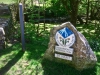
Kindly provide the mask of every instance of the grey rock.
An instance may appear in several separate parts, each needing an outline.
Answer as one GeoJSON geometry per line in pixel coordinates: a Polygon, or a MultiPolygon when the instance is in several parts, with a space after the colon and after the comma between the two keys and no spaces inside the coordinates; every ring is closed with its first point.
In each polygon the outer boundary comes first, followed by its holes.
{"type": "Polygon", "coordinates": [[[5,33],[3,28],[1,26],[0,28],[0,50],[5,48],[5,33]]]}
{"type": "Polygon", "coordinates": [[[48,45],[48,49],[46,51],[44,55],[44,59],[49,59],[47,60],[55,61],[68,64],[68,65],[72,66],[78,70],[81,70],[90,68],[94,67],[97,61],[97,57],[96,56],[92,50],[88,42],[84,36],[83,34],[82,34],[78,31],[77,30],[70,22],[65,22],[67,23],[63,23],[63,24],[58,26],[51,29],[50,34],[50,40],[48,45]],[[64,28],[67,27],[75,34],[75,40],[76,38],[75,43],[70,47],[74,49],[72,57],[72,60],[65,60],[60,58],[56,58],[55,55],[55,47],[57,44],[55,39],[55,35],[57,31],[63,28],[64,28]]]}

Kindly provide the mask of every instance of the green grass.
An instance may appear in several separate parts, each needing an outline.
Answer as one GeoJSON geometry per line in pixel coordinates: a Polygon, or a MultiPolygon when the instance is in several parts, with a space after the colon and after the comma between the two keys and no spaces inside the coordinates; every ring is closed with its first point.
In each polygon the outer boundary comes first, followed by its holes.
{"type": "Polygon", "coordinates": [[[0,0],[0,4],[1,3],[9,4],[14,3],[14,0],[0,0]]]}
{"type": "Polygon", "coordinates": [[[11,16],[7,15],[0,15],[0,18],[5,18],[7,19],[11,16]]]}
{"type": "MultiPolygon", "coordinates": [[[[97,55],[98,60],[96,66],[94,68],[88,69],[82,71],[78,71],[72,67],[69,66],[65,64],[55,62],[47,60],[42,60],[43,56],[45,52],[48,47],[49,37],[50,28],[54,27],[53,26],[53,24],[46,24],[46,30],[44,33],[43,30],[43,23],[39,28],[39,32],[42,32],[42,33],[37,36],[36,33],[37,29],[36,31],[37,25],[35,25],[35,29],[32,24],[26,24],[25,28],[26,48],[26,52],[22,51],[21,47],[21,43],[19,42],[13,44],[9,44],[7,48],[8,49],[0,50],[0,75],[100,75],[100,50],[99,52],[100,48],[99,50],[96,49],[99,49],[94,47],[96,46],[93,46],[95,54],[97,55]]],[[[94,32],[91,32],[94,30],[94,26],[87,26],[87,27],[83,25],[78,25],[76,28],[80,31],[85,35],[87,39],[91,41],[90,39],[94,40],[94,39],[90,38],[94,36],[94,32]],[[90,31],[90,35],[89,33],[90,31]],[[85,31],[86,30],[88,31],[85,31]]],[[[96,43],[99,42],[98,40],[96,43]]]]}

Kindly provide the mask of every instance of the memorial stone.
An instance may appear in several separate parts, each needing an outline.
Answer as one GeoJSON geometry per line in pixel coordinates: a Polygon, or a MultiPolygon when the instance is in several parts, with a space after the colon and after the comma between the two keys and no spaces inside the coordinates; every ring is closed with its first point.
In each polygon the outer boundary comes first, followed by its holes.
{"type": "Polygon", "coordinates": [[[96,63],[97,59],[95,54],[93,52],[88,42],[84,36],[83,34],[82,34],[78,31],[77,30],[70,22],[65,22],[67,23],[63,23],[63,24],[53,28],[52,29],[50,33],[50,41],[48,45],[48,49],[46,51],[44,55],[44,59],[48,59],[48,60],[60,62],[68,64],[74,67],[78,70],[81,70],[94,67],[96,63]]]}

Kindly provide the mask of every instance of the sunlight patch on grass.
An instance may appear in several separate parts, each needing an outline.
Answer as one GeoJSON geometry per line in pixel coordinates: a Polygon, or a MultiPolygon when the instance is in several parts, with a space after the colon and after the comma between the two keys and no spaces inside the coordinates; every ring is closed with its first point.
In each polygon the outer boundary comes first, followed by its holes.
{"type": "Polygon", "coordinates": [[[12,0],[0,0],[0,3],[11,4],[9,3],[14,3],[16,1],[12,0]]]}
{"type": "Polygon", "coordinates": [[[92,33],[93,33],[96,31],[94,30],[89,31],[92,33]]]}
{"type": "Polygon", "coordinates": [[[19,52],[17,51],[12,51],[9,53],[5,54],[0,57],[0,62],[1,60],[0,64],[0,68],[1,68],[7,64],[13,57],[14,59],[14,56],[19,52]]]}
{"type": "Polygon", "coordinates": [[[80,26],[82,27],[75,27],[78,28],[82,29],[84,27],[80,26]]]}
{"type": "Polygon", "coordinates": [[[98,62],[97,65],[100,66],[100,62],[98,62]]]}
{"type": "Polygon", "coordinates": [[[84,31],[79,31],[82,33],[84,33],[84,31]]]}
{"type": "Polygon", "coordinates": [[[16,74],[17,75],[22,75],[20,74],[25,75],[30,75],[28,74],[32,75],[36,75],[38,73],[38,75],[40,74],[41,75],[42,75],[43,72],[42,65],[41,65],[39,60],[33,60],[35,59],[30,60],[29,61],[26,57],[30,54],[26,51],[19,61],[6,73],[7,75],[11,74],[12,75],[16,74]]]}
{"type": "Polygon", "coordinates": [[[97,66],[97,70],[96,74],[99,75],[100,75],[100,66],[97,66]]]}
{"type": "Polygon", "coordinates": [[[8,47],[9,45],[9,47],[13,45],[11,44],[7,44],[8,47]]]}
{"type": "Polygon", "coordinates": [[[81,29],[85,31],[83,32],[87,32],[88,34],[89,29],[81,29]]]}
{"type": "Polygon", "coordinates": [[[96,55],[100,55],[100,52],[96,52],[96,55]]]}

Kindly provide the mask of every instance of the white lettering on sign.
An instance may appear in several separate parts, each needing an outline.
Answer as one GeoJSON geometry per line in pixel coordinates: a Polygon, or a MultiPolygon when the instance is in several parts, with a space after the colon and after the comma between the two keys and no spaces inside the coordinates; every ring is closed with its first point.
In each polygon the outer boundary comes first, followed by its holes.
{"type": "Polygon", "coordinates": [[[72,60],[72,58],[73,57],[69,56],[62,55],[55,53],[55,57],[58,58],[64,59],[67,60],[72,60]]]}
{"type": "Polygon", "coordinates": [[[73,54],[73,50],[74,49],[65,47],[59,46],[55,46],[55,51],[58,52],[68,54],[73,54]]]}
{"type": "Polygon", "coordinates": [[[61,53],[73,55],[73,50],[74,52],[73,48],[69,48],[74,44],[75,40],[75,36],[73,32],[73,30],[72,32],[69,28],[65,27],[66,28],[62,28],[62,29],[57,31],[55,37],[55,41],[56,39],[57,46],[55,46],[55,52],[59,52],[59,54],[55,53],[55,57],[67,60],[72,60],[72,57],[68,55],[65,55],[61,54],[61,53]]]}

